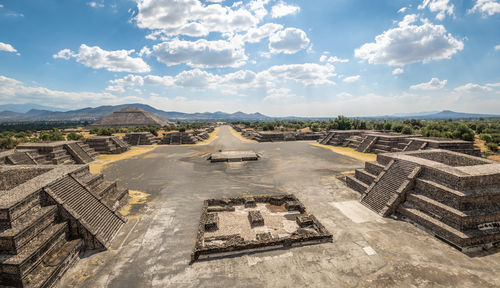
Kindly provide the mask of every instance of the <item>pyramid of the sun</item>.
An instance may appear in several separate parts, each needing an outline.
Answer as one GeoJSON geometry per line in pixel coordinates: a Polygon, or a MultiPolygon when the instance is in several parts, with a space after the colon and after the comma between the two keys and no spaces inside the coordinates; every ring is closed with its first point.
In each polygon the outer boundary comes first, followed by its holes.
{"type": "Polygon", "coordinates": [[[157,116],[151,113],[139,108],[135,107],[127,107],[108,115],[92,124],[91,123],[91,127],[132,127],[153,126],[157,126],[161,127],[166,126],[174,126],[175,124],[163,118],[157,116]]]}

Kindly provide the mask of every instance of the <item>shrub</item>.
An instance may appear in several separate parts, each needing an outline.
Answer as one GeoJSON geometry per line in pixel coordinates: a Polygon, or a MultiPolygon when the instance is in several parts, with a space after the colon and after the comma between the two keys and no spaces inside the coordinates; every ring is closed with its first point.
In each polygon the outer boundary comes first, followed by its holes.
{"type": "Polygon", "coordinates": [[[405,125],[401,131],[402,134],[411,135],[413,133],[412,128],[407,125],[405,125]]]}
{"type": "Polygon", "coordinates": [[[396,125],[395,123],[392,127],[392,129],[394,132],[401,133],[403,129],[405,126],[405,125],[398,123],[396,125]]]}
{"type": "Polygon", "coordinates": [[[75,133],[76,132],[69,132],[71,133],[67,134],[66,139],[71,141],[75,141],[82,140],[84,138],[83,135],[75,133]]]}
{"type": "Polygon", "coordinates": [[[493,142],[493,137],[489,134],[481,134],[480,139],[488,143],[493,142]]]}
{"type": "Polygon", "coordinates": [[[384,130],[391,130],[392,128],[392,123],[390,122],[386,122],[383,127],[384,130]]]}
{"type": "Polygon", "coordinates": [[[487,143],[486,145],[488,149],[494,152],[498,152],[498,144],[494,143],[487,143]]]}

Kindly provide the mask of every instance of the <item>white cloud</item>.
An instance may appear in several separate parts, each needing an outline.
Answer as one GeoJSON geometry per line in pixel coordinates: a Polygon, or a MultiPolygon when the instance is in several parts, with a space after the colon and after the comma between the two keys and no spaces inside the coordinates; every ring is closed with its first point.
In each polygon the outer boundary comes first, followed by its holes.
{"type": "Polygon", "coordinates": [[[153,30],[158,30],[168,36],[183,35],[195,37],[207,36],[210,32],[231,33],[242,31],[246,31],[256,26],[267,13],[265,6],[268,1],[256,0],[252,1],[244,7],[238,5],[234,7],[222,6],[219,4],[210,4],[206,5],[197,0],[180,0],[176,1],[168,0],[136,0],[138,12],[134,19],[138,27],[153,30]]]}
{"type": "Polygon", "coordinates": [[[10,52],[12,53],[16,53],[17,55],[21,55],[18,52],[11,44],[0,42],[0,51],[10,52]]]}
{"type": "Polygon", "coordinates": [[[252,43],[257,43],[261,41],[263,39],[268,37],[273,33],[275,32],[283,29],[283,26],[279,24],[271,23],[267,23],[263,25],[249,30],[243,35],[239,35],[234,38],[235,39],[241,38],[241,41],[252,43]]]}
{"type": "Polygon", "coordinates": [[[475,93],[488,92],[492,90],[492,88],[485,86],[473,83],[468,83],[466,84],[455,88],[454,91],[464,93],[475,93]]]}
{"type": "Polygon", "coordinates": [[[329,53],[325,53],[319,58],[320,62],[337,63],[335,62],[345,63],[349,62],[349,59],[343,59],[336,56],[330,56],[326,55],[329,53]]]}
{"type": "Polygon", "coordinates": [[[89,2],[86,4],[93,8],[103,8],[105,6],[103,2],[103,1],[98,2],[96,1],[93,1],[89,2]]]}
{"type": "Polygon", "coordinates": [[[9,103],[13,104],[28,103],[34,103],[63,108],[87,107],[90,105],[96,106],[101,105],[114,105],[118,104],[136,102],[140,101],[140,98],[131,96],[119,97],[109,93],[79,92],[73,92],[54,90],[43,87],[27,85],[21,81],[0,75],[0,103],[9,103]]]}
{"type": "Polygon", "coordinates": [[[64,49],[53,55],[54,60],[58,58],[68,60],[71,58],[75,58],[77,62],[94,69],[105,69],[114,72],[121,72],[144,73],[150,71],[150,67],[140,58],[136,58],[129,56],[136,50],[120,50],[110,51],[104,50],[97,46],[90,47],[82,43],[77,54],[69,49],[64,49]]]}
{"type": "Polygon", "coordinates": [[[398,13],[403,13],[403,14],[407,11],[408,7],[403,7],[396,12],[398,13]]]}
{"type": "Polygon", "coordinates": [[[443,80],[441,81],[437,78],[433,78],[428,82],[422,83],[410,86],[410,89],[415,90],[438,90],[444,88],[444,87],[447,83],[447,80],[443,80]]]}
{"type": "Polygon", "coordinates": [[[222,40],[213,41],[209,41],[202,39],[195,41],[185,41],[176,38],[153,46],[153,55],[161,62],[169,66],[184,63],[191,67],[203,68],[222,67],[238,67],[246,64],[247,57],[243,48],[240,43],[222,40]]]}
{"type": "Polygon", "coordinates": [[[500,82],[498,83],[490,83],[486,84],[486,86],[491,87],[500,87],[500,82]]]}
{"type": "Polygon", "coordinates": [[[468,9],[468,13],[472,13],[479,12],[485,17],[487,16],[491,16],[497,13],[500,13],[500,4],[498,1],[494,0],[476,0],[476,2],[474,6],[469,11],[468,9]]]}
{"type": "Polygon", "coordinates": [[[451,17],[454,13],[454,5],[449,3],[449,0],[423,0],[422,4],[418,6],[418,9],[421,10],[427,8],[433,13],[437,12],[436,19],[440,20],[444,20],[444,19],[447,13],[451,17]]]}
{"type": "Polygon", "coordinates": [[[359,75],[353,75],[355,76],[350,76],[343,79],[343,81],[347,83],[351,83],[355,82],[359,80],[361,76],[359,75]]]}
{"type": "Polygon", "coordinates": [[[5,6],[2,4],[0,4],[0,8],[3,8],[5,6]]]}
{"type": "Polygon", "coordinates": [[[392,73],[394,75],[396,75],[404,73],[404,70],[400,68],[397,68],[393,70],[392,73]]]}
{"type": "Polygon", "coordinates": [[[497,44],[494,48],[495,51],[500,51],[500,43],[498,46],[497,44]]]}
{"type": "Polygon", "coordinates": [[[296,96],[295,94],[291,93],[291,89],[285,88],[275,88],[267,91],[267,95],[264,99],[264,101],[275,100],[281,100],[291,98],[296,96]]]}
{"type": "Polygon", "coordinates": [[[276,54],[278,53],[293,54],[305,48],[309,45],[310,41],[304,31],[300,29],[296,28],[287,28],[285,29],[273,34],[269,38],[269,48],[271,53],[276,54]]]}
{"type": "Polygon", "coordinates": [[[138,52],[138,56],[142,57],[145,56],[147,57],[151,55],[152,51],[147,47],[145,46],[138,52]]]}
{"type": "Polygon", "coordinates": [[[355,50],[355,56],[365,60],[372,64],[387,64],[393,66],[397,65],[402,66],[408,64],[417,62],[451,58],[452,55],[463,49],[464,45],[463,42],[455,38],[441,25],[435,25],[426,21],[419,25],[411,24],[417,21],[417,16],[412,14],[404,17],[403,21],[399,22],[397,27],[388,30],[375,37],[375,42],[365,44],[355,50]]]}
{"type": "Polygon", "coordinates": [[[341,99],[345,99],[352,98],[353,96],[353,95],[347,92],[342,92],[336,95],[336,96],[341,99]]]}
{"type": "Polygon", "coordinates": [[[279,18],[288,15],[292,15],[297,13],[300,11],[300,7],[295,5],[291,5],[287,4],[282,1],[279,1],[278,4],[277,4],[272,7],[272,11],[271,14],[273,18],[279,18]]]}
{"type": "Polygon", "coordinates": [[[266,72],[274,78],[279,78],[287,80],[292,80],[296,82],[301,83],[307,86],[314,85],[334,85],[335,83],[328,78],[335,76],[334,70],[335,70],[334,66],[330,64],[322,65],[314,63],[307,63],[303,64],[297,64],[283,65],[273,66],[264,72],[266,72]]]}

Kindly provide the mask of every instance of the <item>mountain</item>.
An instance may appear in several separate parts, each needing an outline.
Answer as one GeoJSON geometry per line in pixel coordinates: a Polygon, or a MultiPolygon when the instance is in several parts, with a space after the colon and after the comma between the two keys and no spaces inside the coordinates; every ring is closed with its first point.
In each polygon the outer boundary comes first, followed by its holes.
{"type": "Polygon", "coordinates": [[[0,105],[0,111],[5,111],[5,110],[18,113],[25,113],[32,109],[42,110],[59,111],[64,111],[64,109],[46,106],[41,105],[32,103],[28,103],[24,104],[6,104],[0,105]]]}
{"type": "Polygon", "coordinates": [[[443,110],[443,111],[433,114],[422,116],[416,117],[418,118],[433,119],[454,119],[473,118],[485,118],[500,117],[500,115],[485,114],[467,113],[460,112],[456,112],[449,110],[443,110]]]}
{"type": "MultiPolygon", "coordinates": [[[[65,121],[69,120],[76,121],[94,121],[102,118],[116,111],[129,107],[137,107],[164,118],[176,121],[183,121],[205,120],[209,121],[222,120],[266,120],[272,118],[259,113],[248,114],[241,112],[232,113],[232,114],[223,112],[185,113],[173,111],[166,111],[160,110],[145,104],[133,103],[135,104],[128,104],[109,106],[101,106],[93,108],[91,107],[81,109],[66,111],[56,111],[48,109],[37,109],[33,108],[21,113],[13,111],[7,110],[0,112],[0,121],[65,121]]],[[[9,105],[0,105],[1,106],[10,107],[9,105]]]]}

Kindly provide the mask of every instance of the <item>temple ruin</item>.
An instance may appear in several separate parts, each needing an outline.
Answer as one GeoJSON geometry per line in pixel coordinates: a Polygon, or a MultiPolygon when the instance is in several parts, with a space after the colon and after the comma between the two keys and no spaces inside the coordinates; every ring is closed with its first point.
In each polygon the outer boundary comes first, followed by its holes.
{"type": "Polygon", "coordinates": [[[431,149],[405,152],[385,153],[377,154],[377,162],[365,162],[365,169],[357,169],[354,176],[348,176],[346,180],[349,187],[361,193],[361,203],[382,216],[394,215],[414,224],[464,252],[490,247],[500,243],[500,192],[498,188],[500,184],[500,164],[496,162],[482,158],[442,149],[431,149]]]}
{"type": "Polygon", "coordinates": [[[87,144],[96,151],[101,154],[120,154],[129,150],[130,149],[130,145],[121,139],[117,136],[96,136],[86,140],[87,144]]]}
{"type": "Polygon", "coordinates": [[[159,141],[152,133],[148,132],[135,132],[131,133],[127,133],[123,139],[127,144],[133,146],[142,145],[152,145],[158,143],[159,141]]]}
{"type": "Polygon", "coordinates": [[[259,159],[259,155],[253,151],[218,151],[220,152],[211,153],[208,159],[212,162],[234,162],[251,161],[255,161],[259,159]]]}
{"type": "Polygon", "coordinates": [[[88,165],[50,165],[20,166],[0,166],[0,285],[22,287],[49,287],[62,276],[72,263],[78,259],[79,252],[88,249],[105,250],[126,221],[117,211],[128,199],[128,190],[117,187],[116,182],[105,181],[102,174],[90,174],[88,165]]]}
{"type": "Polygon", "coordinates": [[[296,246],[328,242],[332,242],[332,236],[320,222],[312,215],[306,212],[305,208],[295,196],[291,195],[268,195],[223,199],[212,199],[204,201],[195,247],[190,260],[206,259],[273,249],[278,249],[296,246]]]}
{"type": "Polygon", "coordinates": [[[136,107],[127,107],[113,113],[97,121],[90,125],[91,128],[121,128],[134,127],[155,126],[160,127],[171,126],[175,126],[175,124],[163,118],[157,116],[152,113],[136,107]]]}
{"type": "Polygon", "coordinates": [[[19,145],[14,149],[0,153],[0,164],[15,165],[43,165],[76,164],[84,164],[92,162],[99,154],[88,145],[80,141],[55,141],[53,142],[46,142],[28,143],[19,145]]]}

